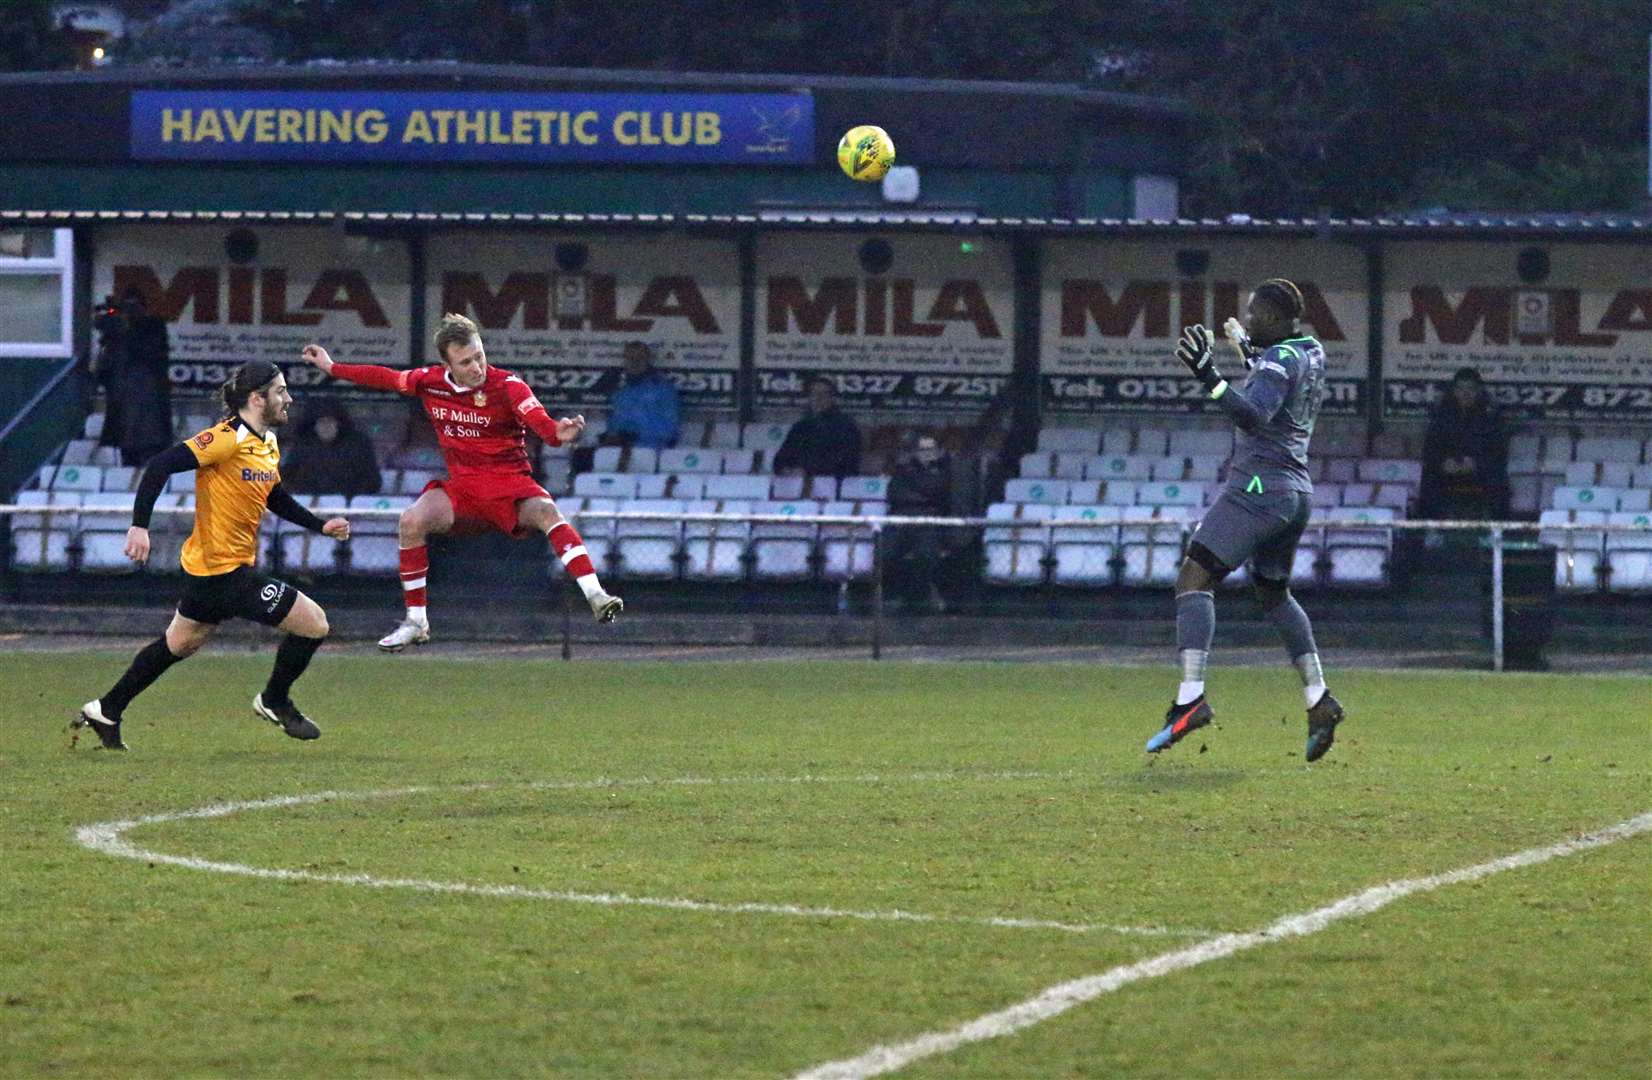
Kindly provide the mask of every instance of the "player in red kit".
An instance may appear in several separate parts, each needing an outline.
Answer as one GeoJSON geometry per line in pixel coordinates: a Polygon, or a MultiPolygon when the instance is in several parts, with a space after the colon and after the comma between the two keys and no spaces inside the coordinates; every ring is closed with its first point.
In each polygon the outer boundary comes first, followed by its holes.
{"type": "Polygon", "coordinates": [[[552,447],[577,439],[586,424],[582,416],[553,420],[523,380],[488,364],[475,322],[461,315],[444,315],[434,339],[442,364],[403,370],[374,365],[335,363],[322,347],[312,344],[303,349],[304,360],[333,377],[418,398],[432,422],[448,468],[447,479],[432,481],[399,519],[400,569],[407,619],[378,644],[391,652],[430,640],[426,607],[427,537],[433,534],[478,532],[490,528],[519,537],[541,532],[582,590],[598,622],[612,622],[624,604],[602,588],[580,536],[532,476],[523,435],[530,428],[552,447]]]}

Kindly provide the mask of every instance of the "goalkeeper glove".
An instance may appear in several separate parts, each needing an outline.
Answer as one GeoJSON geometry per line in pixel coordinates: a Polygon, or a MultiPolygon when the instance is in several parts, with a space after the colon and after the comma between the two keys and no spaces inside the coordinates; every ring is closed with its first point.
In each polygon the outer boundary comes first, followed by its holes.
{"type": "Polygon", "coordinates": [[[1239,320],[1230,316],[1223,325],[1224,335],[1237,351],[1248,368],[1253,365],[1264,350],[1254,346],[1239,320]]]}
{"type": "Polygon", "coordinates": [[[1183,331],[1176,353],[1177,357],[1208,392],[1215,396],[1220,392],[1218,388],[1225,388],[1225,382],[1221,374],[1215,367],[1211,351],[1212,340],[1209,331],[1201,325],[1194,324],[1183,331]]]}

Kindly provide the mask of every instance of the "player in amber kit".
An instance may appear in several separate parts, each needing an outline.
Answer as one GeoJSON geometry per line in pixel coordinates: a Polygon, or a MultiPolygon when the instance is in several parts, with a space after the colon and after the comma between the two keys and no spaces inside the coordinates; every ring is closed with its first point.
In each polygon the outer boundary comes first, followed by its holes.
{"type": "Polygon", "coordinates": [[[448,478],[431,482],[399,519],[400,570],[406,608],[406,620],[378,643],[381,649],[392,652],[430,640],[427,610],[428,535],[494,529],[517,538],[537,533],[546,535],[553,551],[579,586],[598,622],[611,622],[624,606],[621,600],[603,590],[578,532],[563,517],[546,491],[533,479],[524,442],[525,430],[531,429],[553,447],[577,439],[586,424],[582,416],[553,420],[523,380],[488,364],[476,324],[462,315],[445,314],[434,337],[440,364],[404,370],[373,365],[336,363],[320,345],[306,345],[302,356],[309,363],[333,377],[418,398],[432,422],[448,468],[448,478]]]}
{"type": "Polygon", "coordinates": [[[320,730],[293,705],[288,692],[330,631],[324,610],[301,591],[255,569],[259,524],[266,509],[289,521],[341,541],[349,538],[349,524],[339,516],[324,522],[298,504],[281,486],[276,428],[285,423],[292,399],[279,368],[267,361],[251,361],[241,365],[222,389],[227,418],[150,459],[138,488],[124,552],[138,564],[147,561],[151,549],[148,527],[155,502],[172,473],[196,471],[196,503],[193,529],[180,554],[186,583],[174,617],[163,636],[141,649],[117,684],[105,695],[86,704],[71,727],[91,727],[105,748],[125,750],[120,726],[128,704],[174,664],[196,652],[225,618],[242,617],[285,631],[268,684],[253,700],[254,714],[281,727],[289,737],[308,740],[319,737],[320,730]]]}

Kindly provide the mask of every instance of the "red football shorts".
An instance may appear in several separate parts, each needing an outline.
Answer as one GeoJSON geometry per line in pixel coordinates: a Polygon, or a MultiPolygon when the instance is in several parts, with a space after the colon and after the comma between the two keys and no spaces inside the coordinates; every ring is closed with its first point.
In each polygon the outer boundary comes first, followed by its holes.
{"type": "Polygon", "coordinates": [[[475,475],[433,480],[425,486],[425,491],[437,488],[444,490],[452,505],[454,516],[453,534],[473,534],[493,529],[517,538],[523,538],[533,534],[518,528],[518,503],[529,498],[549,498],[548,493],[527,473],[490,475],[475,475]]]}

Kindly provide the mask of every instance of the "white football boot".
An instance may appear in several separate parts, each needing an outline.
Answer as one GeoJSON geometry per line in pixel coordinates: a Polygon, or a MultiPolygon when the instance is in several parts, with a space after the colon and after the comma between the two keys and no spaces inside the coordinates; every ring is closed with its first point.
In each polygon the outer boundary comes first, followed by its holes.
{"type": "Polygon", "coordinates": [[[588,598],[595,619],[600,623],[612,623],[617,615],[623,610],[623,601],[618,597],[599,590],[588,598]]]}
{"type": "Polygon", "coordinates": [[[400,652],[409,645],[421,645],[428,642],[430,638],[428,622],[406,619],[397,628],[378,642],[378,647],[385,652],[400,652]]]}

